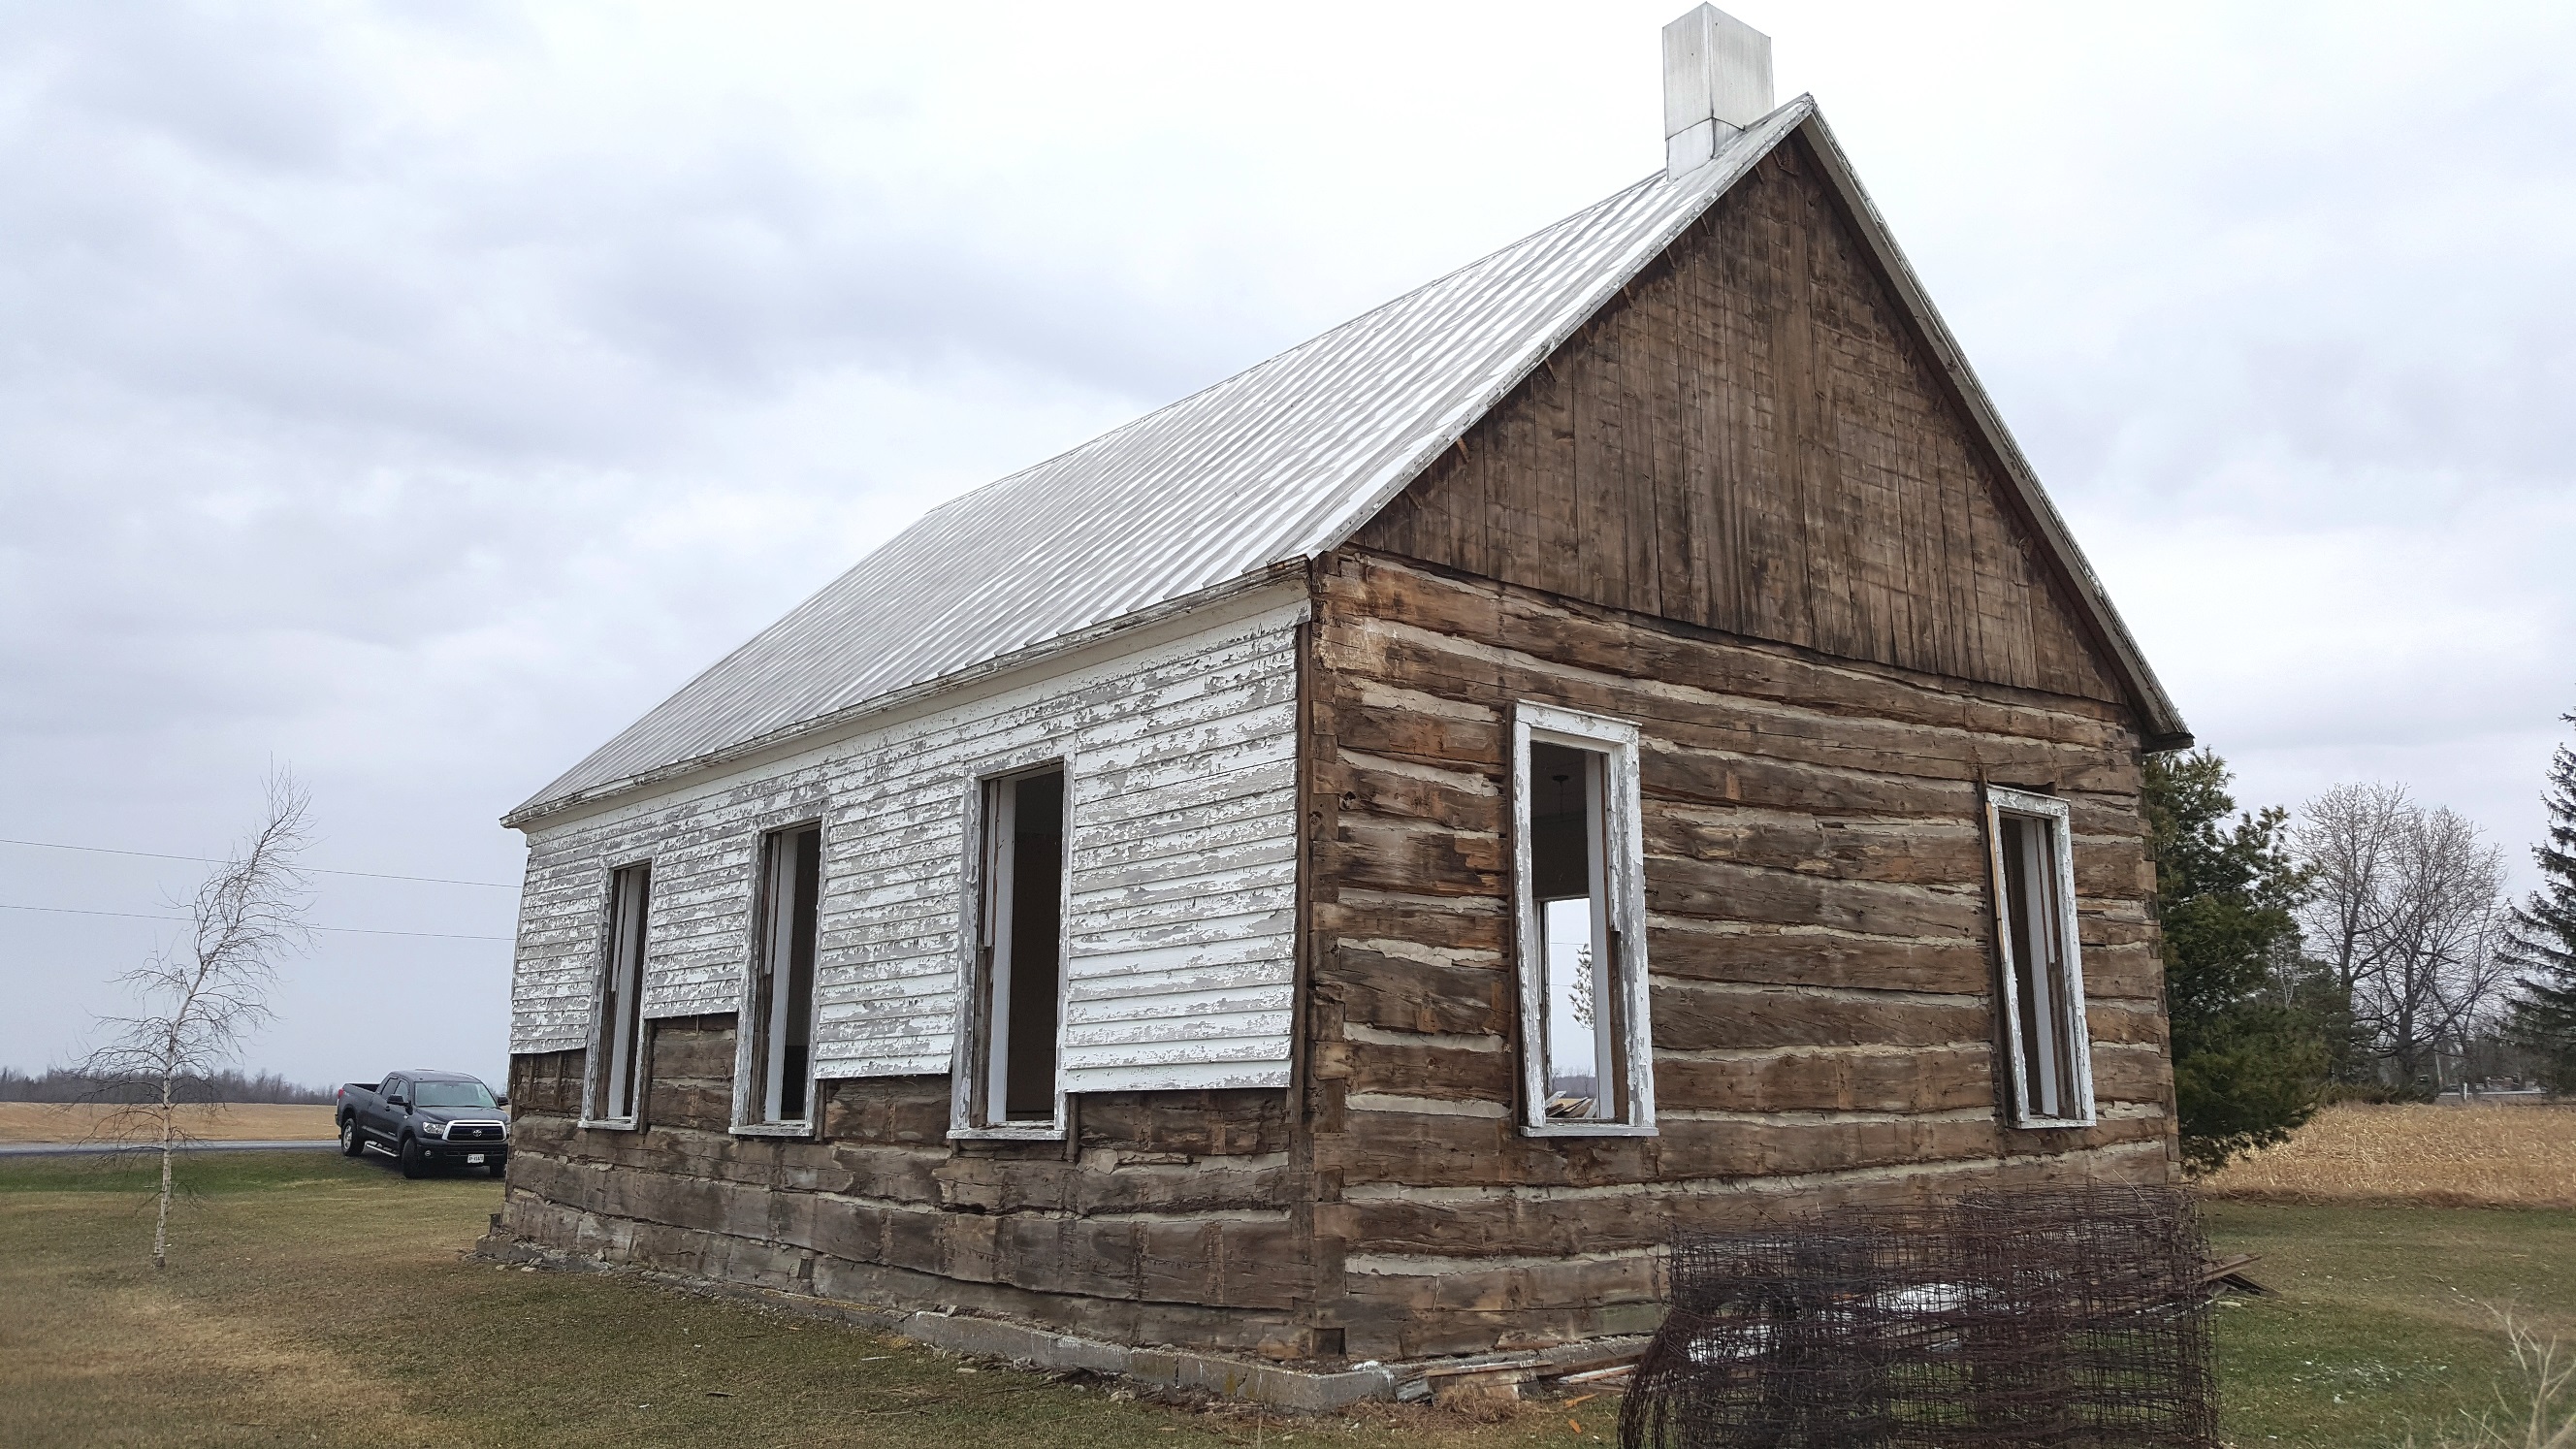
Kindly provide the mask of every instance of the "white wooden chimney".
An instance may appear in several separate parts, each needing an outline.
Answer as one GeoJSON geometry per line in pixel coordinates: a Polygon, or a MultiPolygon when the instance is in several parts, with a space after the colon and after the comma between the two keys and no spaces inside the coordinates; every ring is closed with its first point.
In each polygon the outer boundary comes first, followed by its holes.
{"type": "Polygon", "coordinates": [[[1773,106],[1771,38],[1705,2],[1663,27],[1664,105],[1668,176],[1680,176],[1706,163],[1727,139],[1769,113],[1773,106]]]}

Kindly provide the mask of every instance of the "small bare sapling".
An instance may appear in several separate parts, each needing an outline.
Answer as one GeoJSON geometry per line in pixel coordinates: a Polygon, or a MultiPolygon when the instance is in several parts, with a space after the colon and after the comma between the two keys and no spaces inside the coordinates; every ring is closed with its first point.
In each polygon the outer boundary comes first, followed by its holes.
{"type": "Polygon", "coordinates": [[[272,1017],[267,1001],[280,958],[309,944],[306,882],[294,863],[307,838],[308,794],[282,769],[268,777],[266,818],[260,828],[209,873],[186,906],[188,926],[184,937],[116,979],[137,1001],[137,1014],[100,1019],[109,1039],[79,1069],[109,1104],[93,1135],[159,1153],[160,1164],[158,1203],[151,1258],[155,1269],[166,1267],[175,1153],[191,1139],[178,1110],[184,1090],[231,1065],[245,1039],[272,1017]]]}

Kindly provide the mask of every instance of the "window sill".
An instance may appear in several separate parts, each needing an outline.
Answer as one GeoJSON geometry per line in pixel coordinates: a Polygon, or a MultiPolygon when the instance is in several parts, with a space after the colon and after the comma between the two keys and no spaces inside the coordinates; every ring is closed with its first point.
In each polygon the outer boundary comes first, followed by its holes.
{"type": "Polygon", "coordinates": [[[999,1127],[952,1127],[945,1135],[951,1141],[976,1140],[1007,1141],[1062,1141],[1066,1135],[1064,1123],[1060,1119],[1051,1122],[999,1127]]]}
{"type": "Polygon", "coordinates": [[[2076,1130],[2089,1129],[2098,1125],[2098,1118],[2086,1117],[2070,1119],[2042,1118],[2021,1118],[2014,1121],[2013,1125],[2016,1130],[2031,1131],[2076,1130]]]}
{"type": "Polygon", "coordinates": [[[1659,1135],[1659,1128],[1652,1124],[1643,1125],[1609,1122],[1551,1122],[1540,1124],[1523,1123],[1519,1130],[1523,1136],[1546,1138],[1581,1137],[1651,1137],[1659,1135]]]}
{"type": "Polygon", "coordinates": [[[735,1125],[729,1129],[731,1135],[745,1137],[810,1138],[815,1135],[815,1123],[808,1122],[767,1122],[735,1125]]]}
{"type": "Polygon", "coordinates": [[[576,1124],[580,1129],[587,1130],[614,1131],[634,1131],[640,1128],[639,1120],[634,1117],[612,1119],[582,1119],[576,1124]]]}

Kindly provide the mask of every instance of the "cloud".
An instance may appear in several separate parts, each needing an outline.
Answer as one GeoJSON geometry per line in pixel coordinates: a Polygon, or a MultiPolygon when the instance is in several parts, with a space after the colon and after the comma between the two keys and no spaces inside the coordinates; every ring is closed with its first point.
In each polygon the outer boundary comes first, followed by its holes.
{"type": "MultiPolygon", "coordinates": [[[[1586,7],[1025,8],[968,16],[915,7],[22,7],[0,14],[0,809],[14,836],[206,854],[245,824],[272,756],[312,776],[331,865],[508,880],[519,856],[494,817],[928,507],[1225,375],[1603,196],[1660,163],[1654,33],[1679,0],[1586,7]]],[[[1832,4],[1746,17],[1774,32],[1784,94],[1813,88],[2187,714],[2261,802],[2373,773],[2470,810],[2513,847],[2530,837],[2554,715],[2576,701],[2569,464],[2576,101],[2557,67],[2576,25],[2554,9],[2165,11],[1832,4]]],[[[301,965],[259,1062],[318,1079],[433,1061],[498,1071],[506,949],[335,936],[301,965]],[[420,1007],[395,1023],[369,1007],[391,982],[420,1007]]],[[[0,972],[27,986],[0,1034],[0,1062],[56,1060],[153,927],[0,914],[0,972]]],[[[177,878],[0,847],[0,901],[148,911],[177,878]]],[[[339,924],[508,933],[508,904],[442,887],[329,893],[339,924]]]]}

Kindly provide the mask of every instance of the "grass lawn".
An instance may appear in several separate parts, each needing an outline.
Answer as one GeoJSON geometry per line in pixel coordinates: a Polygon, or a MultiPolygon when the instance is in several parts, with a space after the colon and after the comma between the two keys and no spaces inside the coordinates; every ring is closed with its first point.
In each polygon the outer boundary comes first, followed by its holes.
{"type": "Polygon", "coordinates": [[[2215,1253],[2262,1253],[2248,1272],[2280,1297],[2222,1300],[2217,1331],[2224,1423],[2239,1447],[2401,1445],[2410,1434],[2425,1445],[2464,1429],[2463,1413],[2492,1409],[2505,1356],[2504,1338],[2489,1308],[2509,1309],[2527,1326],[2576,1348],[2576,1210],[2278,1206],[2220,1202],[2204,1209],[2215,1253]]]}
{"type": "Polygon", "coordinates": [[[404,1181],[379,1157],[361,1163],[322,1153],[200,1155],[181,1164],[199,1194],[176,1218],[171,1268],[156,1277],[147,1265],[151,1217],[139,1166],[104,1170],[72,1159],[0,1164],[0,1445],[47,1445],[863,1445],[1046,1449],[1056,1446],[1418,1444],[1471,1449],[1615,1442],[1616,1396],[1524,1408],[1508,1421],[1487,1425],[1416,1409],[1307,1421],[1245,1411],[1201,1412],[1138,1401],[1121,1389],[963,1363],[887,1337],[601,1276],[516,1271],[461,1260],[500,1202],[500,1185],[482,1177],[404,1181]]]}
{"type": "MultiPolygon", "coordinates": [[[[1492,1425],[1414,1409],[1319,1420],[1167,1407],[1087,1384],[968,1364],[877,1335],[675,1293],[614,1277],[521,1272],[461,1260],[499,1201],[498,1185],[480,1177],[405,1182],[379,1160],[285,1153],[205,1155],[182,1164],[198,1195],[177,1216],[171,1269],[150,1273],[145,1169],[60,1160],[0,1163],[0,1444],[976,1445],[980,1449],[1094,1445],[1399,1444],[1469,1449],[1612,1442],[1617,1399],[1532,1405],[1492,1425]]],[[[2218,1310],[2229,1438],[2240,1447],[2428,1443],[2465,1409],[2489,1404],[2503,1344],[2480,1302],[2518,1303],[2531,1321],[2576,1340],[2576,1211],[2214,1205],[2209,1216],[2217,1248],[2265,1254],[2254,1271],[2283,1297],[2218,1310]]]]}

